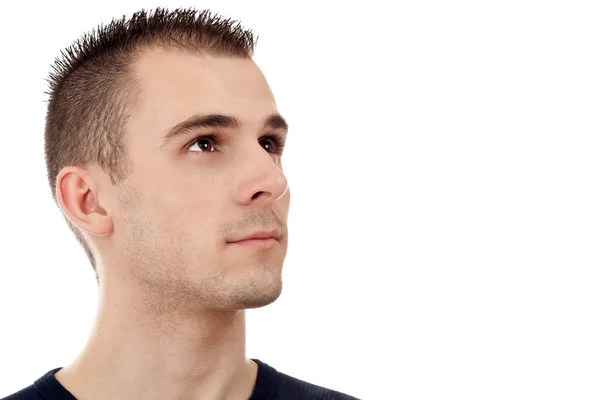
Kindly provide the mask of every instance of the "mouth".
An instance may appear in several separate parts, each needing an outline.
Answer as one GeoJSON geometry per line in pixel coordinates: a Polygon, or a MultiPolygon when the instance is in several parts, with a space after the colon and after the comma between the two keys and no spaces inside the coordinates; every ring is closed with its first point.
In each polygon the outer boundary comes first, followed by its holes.
{"type": "Polygon", "coordinates": [[[259,239],[255,238],[248,239],[232,242],[228,242],[228,244],[238,246],[244,248],[249,248],[264,249],[272,247],[279,241],[272,237],[270,238],[259,239]]]}
{"type": "Polygon", "coordinates": [[[232,243],[248,245],[251,244],[265,244],[277,242],[281,238],[282,234],[279,230],[275,229],[264,229],[266,230],[259,231],[240,237],[235,238],[227,242],[232,243]]]}

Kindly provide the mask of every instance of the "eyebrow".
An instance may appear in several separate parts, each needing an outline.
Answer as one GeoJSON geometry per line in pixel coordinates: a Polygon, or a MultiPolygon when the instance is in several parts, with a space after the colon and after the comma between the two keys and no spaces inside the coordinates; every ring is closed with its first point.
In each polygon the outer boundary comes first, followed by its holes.
{"type": "MultiPolygon", "coordinates": [[[[242,124],[238,118],[232,115],[217,114],[213,113],[211,114],[196,114],[172,127],[164,136],[162,141],[161,148],[180,137],[187,135],[191,129],[212,128],[227,128],[236,130],[240,129],[242,124]]],[[[287,136],[288,130],[288,124],[284,118],[279,114],[272,114],[264,120],[263,128],[282,129],[287,136]]]]}

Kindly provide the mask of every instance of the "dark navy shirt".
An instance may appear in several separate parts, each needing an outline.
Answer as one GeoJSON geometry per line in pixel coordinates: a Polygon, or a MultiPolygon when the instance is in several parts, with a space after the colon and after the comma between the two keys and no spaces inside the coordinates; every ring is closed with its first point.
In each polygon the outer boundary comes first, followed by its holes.
{"type": "MultiPolygon", "coordinates": [[[[354,397],[329,389],[306,382],[282,373],[265,363],[257,359],[251,359],[258,364],[258,371],[254,389],[249,400],[360,400],[354,397]]],[[[0,400],[77,400],[53,375],[62,368],[56,368],[49,371],[38,379],[31,385],[11,395],[0,400]]]]}

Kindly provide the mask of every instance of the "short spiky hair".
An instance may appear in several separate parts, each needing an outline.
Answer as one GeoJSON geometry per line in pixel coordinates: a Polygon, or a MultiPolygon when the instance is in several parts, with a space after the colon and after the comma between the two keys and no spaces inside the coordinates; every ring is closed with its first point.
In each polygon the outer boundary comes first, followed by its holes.
{"type": "MultiPolygon", "coordinates": [[[[105,170],[115,185],[121,182],[131,171],[128,164],[126,146],[126,122],[136,104],[139,89],[131,71],[132,64],[144,51],[154,47],[179,50],[194,54],[249,58],[254,55],[256,40],[251,30],[243,29],[238,22],[218,16],[209,10],[198,11],[192,8],[169,10],[157,7],[154,12],[142,10],[134,13],[130,19],[112,20],[108,26],[99,26],[97,32],[87,33],[62,52],[62,59],[56,58],[49,77],[48,103],[45,132],[45,157],[48,179],[54,201],[58,204],[56,192],[56,179],[61,169],[66,166],[83,166],[96,163],[105,170]]],[[[65,220],[83,248],[97,276],[95,256],[79,230],[65,216],[65,220]]]]}

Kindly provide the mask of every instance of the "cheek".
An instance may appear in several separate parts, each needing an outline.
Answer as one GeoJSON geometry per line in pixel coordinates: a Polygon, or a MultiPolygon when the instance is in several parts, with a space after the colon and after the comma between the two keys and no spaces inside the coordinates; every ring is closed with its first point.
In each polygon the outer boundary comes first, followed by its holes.
{"type": "Polygon", "coordinates": [[[168,224],[172,230],[178,231],[184,233],[189,233],[195,236],[201,235],[207,237],[214,236],[222,203],[216,198],[214,189],[205,186],[191,189],[189,188],[172,188],[170,192],[164,194],[158,198],[160,202],[158,206],[165,224],[168,224]]]}
{"type": "Polygon", "coordinates": [[[154,167],[153,174],[147,174],[145,185],[145,197],[149,200],[148,208],[154,215],[159,225],[172,232],[182,236],[182,240],[193,240],[197,246],[202,244],[198,241],[204,237],[213,242],[216,235],[219,223],[227,222],[218,220],[222,217],[222,211],[226,203],[224,198],[225,188],[223,183],[228,181],[221,176],[215,173],[206,165],[199,166],[195,163],[190,163],[178,168],[158,168],[154,167]]]}

